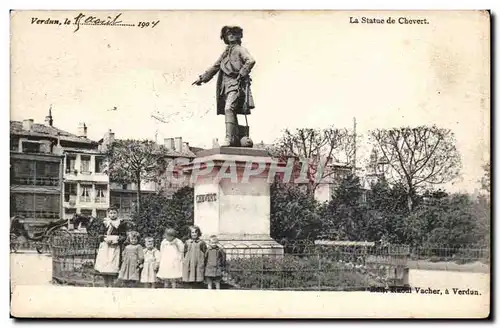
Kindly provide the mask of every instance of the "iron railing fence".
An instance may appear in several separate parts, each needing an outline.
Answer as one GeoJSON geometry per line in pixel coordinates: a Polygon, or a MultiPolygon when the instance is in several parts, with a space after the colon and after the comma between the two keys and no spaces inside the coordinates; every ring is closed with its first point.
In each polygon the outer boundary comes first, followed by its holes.
{"type": "MultiPolygon", "coordinates": [[[[258,244],[221,242],[226,255],[226,263],[223,280],[228,288],[243,289],[306,290],[364,290],[376,287],[407,286],[409,269],[457,270],[451,264],[464,267],[463,264],[479,262],[489,271],[489,249],[472,245],[428,245],[424,247],[411,247],[404,245],[388,245],[345,243],[338,244],[306,242],[289,242],[274,246],[262,246],[258,244]]],[[[54,236],[51,241],[52,269],[54,282],[79,285],[100,285],[100,279],[93,268],[100,239],[84,234],[54,236]]],[[[162,240],[155,240],[155,244],[158,249],[162,240]]]]}

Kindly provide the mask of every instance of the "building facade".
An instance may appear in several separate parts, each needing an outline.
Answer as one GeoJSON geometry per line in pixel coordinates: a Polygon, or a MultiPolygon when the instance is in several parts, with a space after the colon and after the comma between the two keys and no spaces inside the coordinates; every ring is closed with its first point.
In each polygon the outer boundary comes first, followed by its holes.
{"type": "Polygon", "coordinates": [[[33,150],[29,148],[22,148],[20,152],[10,152],[10,217],[17,216],[22,218],[23,223],[27,224],[30,230],[36,230],[36,227],[60,218],[62,213],[62,166],[63,156],[48,153],[32,152],[33,150]]]}
{"type": "Polygon", "coordinates": [[[331,163],[326,166],[325,172],[325,176],[317,186],[315,190],[315,199],[321,202],[327,202],[331,200],[335,193],[336,188],[340,185],[338,184],[353,171],[352,167],[344,164],[336,163],[331,163]]]}
{"type": "Polygon", "coordinates": [[[84,150],[76,148],[65,148],[63,197],[64,215],[67,218],[72,216],[76,213],[99,218],[104,218],[109,207],[110,201],[109,177],[105,172],[105,158],[103,154],[97,150],[84,150]]]}
{"type": "MultiPolygon", "coordinates": [[[[35,123],[33,119],[10,121],[11,174],[11,215],[21,215],[31,222],[42,222],[64,218],[69,219],[77,213],[104,219],[111,204],[119,209],[119,215],[126,219],[131,217],[137,200],[137,187],[135,183],[121,184],[110,181],[107,169],[105,154],[110,144],[115,141],[115,134],[110,130],[97,142],[87,138],[87,128],[84,123],[80,123],[75,134],[54,127],[51,110],[46,118],[44,124],[35,123]]],[[[179,137],[165,139],[163,147],[165,163],[177,158],[193,159],[201,148],[191,147],[179,137]]],[[[188,184],[175,184],[170,181],[166,166],[159,174],[157,182],[141,182],[141,195],[158,193],[169,197],[177,190],[188,184]]],[[[183,174],[179,168],[175,168],[173,174],[183,174]]]]}
{"type": "MultiPolygon", "coordinates": [[[[109,177],[104,173],[105,159],[103,154],[99,149],[99,144],[87,138],[87,128],[84,123],[79,123],[76,135],[59,129],[53,126],[53,118],[49,109],[49,114],[45,120],[45,124],[39,124],[30,119],[10,122],[11,166],[14,166],[14,170],[19,170],[22,165],[25,176],[28,171],[26,162],[21,160],[18,154],[29,154],[32,161],[34,157],[46,159],[48,155],[53,155],[60,159],[59,168],[61,172],[59,183],[60,211],[52,219],[71,218],[75,213],[100,217],[105,216],[109,203],[109,177]]],[[[43,178],[51,178],[54,174],[46,170],[34,169],[34,173],[41,173],[43,178]]],[[[17,202],[16,212],[20,211],[21,202],[17,202]]],[[[26,203],[28,210],[31,203],[26,203]]],[[[11,193],[15,193],[11,186],[11,193]]],[[[16,181],[11,181],[11,185],[16,181]]]]}

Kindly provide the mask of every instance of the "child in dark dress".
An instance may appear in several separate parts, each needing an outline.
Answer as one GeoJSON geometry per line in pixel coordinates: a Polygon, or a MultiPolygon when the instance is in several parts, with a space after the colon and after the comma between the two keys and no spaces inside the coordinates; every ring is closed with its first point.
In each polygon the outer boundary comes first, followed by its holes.
{"type": "Polygon", "coordinates": [[[126,246],[123,252],[123,259],[119,273],[118,279],[123,280],[125,287],[136,287],[138,282],[140,279],[140,269],[143,264],[144,260],[144,254],[143,247],[139,243],[139,233],[135,231],[131,231],[128,235],[128,239],[129,245],[126,246]]]}
{"type": "Polygon", "coordinates": [[[212,289],[214,283],[216,289],[220,289],[220,286],[223,274],[225,272],[226,262],[226,257],[225,253],[222,248],[218,244],[218,240],[217,236],[213,235],[210,237],[206,253],[205,254],[205,276],[208,288],[208,289],[212,289]]]}
{"type": "Polygon", "coordinates": [[[198,287],[203,284],[204,280],[205,264],[205,254],[207,247],[205,242],[200,239],[201,235],[201,231],[199,227],[193,225],[190,229],[191,238],[186,241],[184,249],[183,266],[182,278],[184,282],[188,283],[190,288],[198,287]]]}

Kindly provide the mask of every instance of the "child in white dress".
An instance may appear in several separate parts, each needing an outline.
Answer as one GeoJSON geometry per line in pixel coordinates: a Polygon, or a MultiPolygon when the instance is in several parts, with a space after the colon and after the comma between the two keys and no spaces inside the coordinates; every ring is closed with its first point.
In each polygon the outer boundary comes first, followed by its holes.
{"type": "Polygon", "coordinates": [[[160,262],[157,277],[163,280],[165,288],[171,287],[176,288],[177,281],[182,278],[182,259],[184,251],[184,244],[176,236],[176,231],[173,229],[167,228],[164,235],[160,248],[160,262]]]}
{"type": "Polygon", "coordinates": [[[157,280],[156,277],[156,272],[158,271],[160,259],[160,253],[154,246],[154,239],[151,237],[146,237],[145,240],[144,259],[144,263],[142,266],[141,277],[140,281],[148,287],[153,289],[157,280]]]}

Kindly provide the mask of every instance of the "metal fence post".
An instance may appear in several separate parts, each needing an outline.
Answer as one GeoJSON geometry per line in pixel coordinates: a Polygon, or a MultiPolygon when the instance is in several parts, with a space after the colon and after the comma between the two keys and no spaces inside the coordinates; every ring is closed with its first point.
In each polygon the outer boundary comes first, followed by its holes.
{"type": "Polygon", "coordinates": [[[317,254],[318,260],[318,290],[321,291],[321,257],[319,253],[317,254]]]}
{"type": "Polygon", "coordinates": [[[260,279],[261,277],[260,282],[260,288],[262,291],[263,287],[264,273],[264,256],[265,255],[261,254],[261,272],[260,279]]]}

